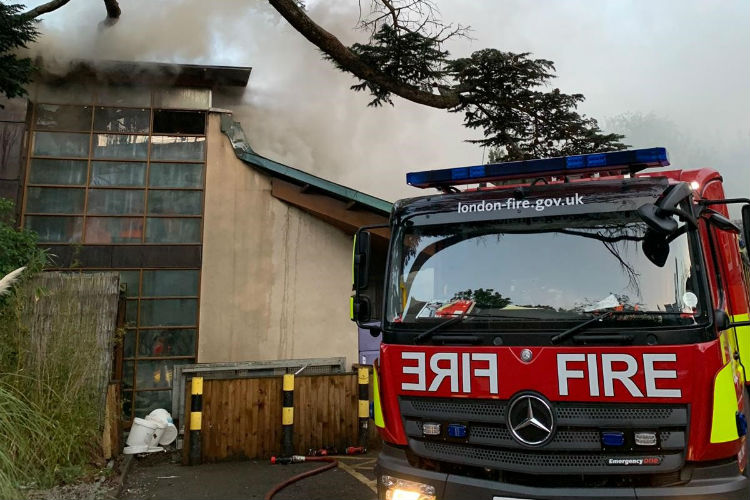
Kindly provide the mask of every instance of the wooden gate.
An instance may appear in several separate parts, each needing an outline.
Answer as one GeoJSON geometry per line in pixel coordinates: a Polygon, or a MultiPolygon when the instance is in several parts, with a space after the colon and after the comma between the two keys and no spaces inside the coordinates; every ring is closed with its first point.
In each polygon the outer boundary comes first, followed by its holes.
{"type": "MultiPolygon", "coordinates": [[[[201,436],[201,456],[203,462],[237,459],[267,458],[281,453],[282,377],[265,377],[261,378],[204,379],[201,436]]],[[[295,377],[294,406],[294,439],[295,453],[306,454],[309,449],[335,447],[342,452],[348,446],[356,446],[358,437],[358,389],[356,372],[348,374],[299,376],[295,377]]],[[[189,432],[185,432],[184,459],[190,446],[189,432]]],[[[188,386],[186,416],[189,411],[190,395],[188,386]]]]}

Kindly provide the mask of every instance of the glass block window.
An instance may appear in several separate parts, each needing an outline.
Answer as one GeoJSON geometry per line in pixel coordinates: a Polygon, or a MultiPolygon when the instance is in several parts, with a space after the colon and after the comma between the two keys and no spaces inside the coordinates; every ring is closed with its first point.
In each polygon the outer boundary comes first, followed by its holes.
{"type": "Polygon", "coordinates": [[[83,222],[83,217],[53,216],[26,216],[25,221],[26,227],[34,231],[39,235],[39,241],[67,243],[76,243],[81,241],[83,222]]]}
{"type": "Polygon", "coordinates": [[[149,175],[149,182],[152,187],[169,188],[199,188],[203,186],[203,176],[204,170],[202,164],[178,163],[160,163],[152,162],[149,175]]]}
{"type": "Polygon", "coordinates": [[[143,272],[143,286],[141,295],[145,297],[178,297],[182,296],[197,297],[199,289],[199,272],[196,270],[151,270],[143,272]]]}
{"type": "Polygon", "coordinates": [[[89,131],[91,119],[92,106],[81,106],[50,104],[39,104],[36,109],[34,125],[37,130],[85,131],[89,131]]]}
{"type": "Polygon", "coordinates": [[[94,134],[92,150],[94,158],[109,159],[132,160],[147,160],[149,137],[145,135],[113,134],[94,134]]]}
{"type": "MultiPolygon", "coordinates": [[[[91,181],[90,182],[91,186],[121,186],[125,187],[138,186],[145,186],[147,166],[146,162],[92,161],[91,181]]],[[[202,164],[200,167],[202,171],[202,164]]]]}
{"type": "Polygon", "coordinates": [[[32,152],[35,156],[46,157],[63,157],[86,158],[89,156],[90,134],[80,133],[46,132],[34,132],[33,137],[33,147],[32,152]]]}
{"type": "Polygon", "coordinates": [[[88,166],[86,160],[58,160],[35,158],[30,163],[29,182],[33,184],[62,185],[86,185],[87,171],[88,166]]]}
{"type": "MultiPolygon", "coordinates": [[[[157,390],[147,392],[139,391],[135,393],[135,406],[134,410],[136,415],[146,415],[158,408],[167,408],[171,407],[171,390],[157,390]]],[[[167,363],[163,371],[171,375],[171,364],[167,363]]]]}
{"type": "Polygon", "coordinates": [[[202,210],[202,191],[166,190],[153,190],[152,188],[149,192],[148,214],[152,215],[156,214],[169,215],[200,215],[202,210]]]}
{"type": "MultiPolygon", "coordinates": [[[[147,106],[136,107],[97,105],[94,101],[90,105],[78,106],[42,103],[35,105],[24,211],[24,223],[38,231],[41,243],[123,244],[200,244],[202,236],[203,193],[205,174],[205,130],[206,112],[202,110],[155,109],[147,106]]],[[[128,89],[120,89],[116,94],[132,95],[128,89]]],[[[109,102],[110,96],[106,93],[99,102],[109,102]]]]}
{"type": "Polygon", "coordinates": [[[142,241],[143,231],[143,219],[139,218],[123,217],[88,217],[85,232],[85,240],[87,243],[104,244],[138,243],[142,241]]]}
{"type": "Polygon", "coordinates": [[[78,188],[58,188],[30,187],[27,192],[27,212],[38,213],[68,213],[77,214],[83,211],[85,196],[85,190],[78,188]]]}
{"type": "Polygon", "coordinates": [[[160,398],[165,398],[172,386],[172,369],[175,364],[195,362],[196,351],[200,276],[200,269],[140,269],[120,271],[121,282],[127,283],[126,331],[123,340],[124,367],[123,372],[123,390],[130,393],[127,398],[136,400],[135,407],[124,407],[125,417],[137,416],[141,417],[157,407],[171,407],[171,398],[164,404],[160,398]]]}
{"type": "Polygon", "coordinates": [[[198,314],[200,279],[200,269],[119,269],[121,285],[125,285],[126,300],[125,331],[122,340],[123,362],[122,382],[123,396],[123,419],[129,420],[136,416],[142,418],[155,408],[171,408],[172,371],[175,364],[195,363],[198,329],[198,314]]]}
{"type": "Polygon", "coordinates": [[[150,128],[150,110],[145,108],[137,109],[125,108],[97,107],[95,111],[93,130],[98,131],[125,133],[148,133],[150,128]]]}
{"type": "MultiPolygon", "coordinates": [[[[67,99],[67,93],[58,89],[39,95],[42,101],[34,105],[29,134],[28,159],[22,224],[38,233],[41,244],[104,245],[201,244],[206,146],[206,116],[210,103],[210,89],[188,89],[146,90],[134,87],[111,87],[75,93],[75,104],[47,102],[56,98],[67,99]]],[[[121,282],[126,288],[125,330],[122,339],[123,366],[122,377],[123,420],[144,416],[155,408],[171,406],[172,370],[175,364],[195,362],[198,332],[200,269],[149,269],[119,269],[121,282]]]]}
{"type": "Polygon", "coordinates": [[[201,234],[200,220],[193,218],[156,218],[148,217],[147,221],[146,242],[166,244],[175,243],[196,243],[200,242],[201,234]]]}
{"type": "Polygon", "coordinates": [[[143,190],[119,189],[97,189],[90,191],[87,208],[87,214],[94,214],[129,215],[136,215],[143,214],[145,209],[145,196],[143,190]]]}
{"type": "Polygon", "coordinates": [[[201,161],[205,155],[205,137],[185,136],[155,136],[152,141],[151,146],[151,159],[156,160],[181,161],[201,161]]]}

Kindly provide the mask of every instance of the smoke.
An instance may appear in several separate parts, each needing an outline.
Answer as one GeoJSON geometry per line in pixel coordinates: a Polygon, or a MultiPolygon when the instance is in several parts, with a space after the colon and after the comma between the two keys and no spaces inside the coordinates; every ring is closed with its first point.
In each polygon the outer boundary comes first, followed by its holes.
{"type": "MultiPolygon", "coordinates": [[[[483,151],[462,141],[478,134],[461,127],[462,116],[420,106],[398,99],[395,107],[367,108],[368,96],[348,90],[354,80],[321,59],[320,52],[293,30],[263,0],[160,0],[121,0],[122,17],[113,27],[98,27],[106,12],[100,0],[78,0],[45,17],[40,27],[44,35],[32,51],[58,61],[62,69],[70,58],[253,66],[249,84],[242,95],[214,95],[214,105],[234,110],[256,151],[277,161],[389,200],[421,193],[404,185],[405,172],[481,163],[483,151]]],[[[599,119],[608,130],[626,133],[626,142],[636,146],[667,145],[676,169],[712,165],[723,172],[729,196],[746,196],[750,190],[750,44],[750,3],[738,0],[711,2],[700,0],[624,0],[619,2],[522,0],[491,2],[440,0],[444,19],[473,26],[473,41],[457,41],[449,47],[456,57],[487,46],[525,53],[555,61],[559,78],[552,83],[567,92],[581,92],[588,98],[580,110],[599,119]],[[652,117],[648,120],[622,120],[623,116],[652,117]]],[[[309,0],[309,16],[348,44],[361,39],[362,34],[352,30],[360,9],[356,0],[309,0]]]]}

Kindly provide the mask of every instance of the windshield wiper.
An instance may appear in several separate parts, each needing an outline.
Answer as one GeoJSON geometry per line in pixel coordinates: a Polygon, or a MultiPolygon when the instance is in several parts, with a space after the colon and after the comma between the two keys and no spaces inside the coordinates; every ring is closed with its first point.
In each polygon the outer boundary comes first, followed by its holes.
{"type": "Polygon", "coordinates": [[[572,327],[565,331],[551,338],[551,344],[557,344],[572,336],[576,333],[588,327],[594,323],[605,319],[613,315],[615,311],[607,311],[607,312],[589,319],[577,325],[572,327]]]}
{"type": "Polygon", "coordinates": [[[427,340],[436,332],[441,329],[445,327],[463,320],[468,316],[466,315],[458,315],[451,318],[435,325],[424,332],[418,335],[414,339],[414,343],[417,344],[423,341],[427,340]]]}
{"type": "Polygon", "coordinates": [[[498,318],[507,319],[513,319],[527,321],[527,320],[536,321],[544,321],[544,318],[530,317],[513,315],[507,314],[508,315],[492,314],[481,314],[471,313],[463,315],[466,317],[477,318],[485,318],[494,319],[498,318]]]}
{"type": "Polygon", "coordinates": [[[414,339],[414,343],[416,344],[429,339],[434,335],[434,333],[450,325],[458,322],[466,318],[485,318],[492,319],[496,318],[513,319],[527,321],[545,321],[540,318],[521,317],[509,315],[495,315],[473,314],[463,314],[461,315],[454,316],[449,319],[435,325],[433,327],[418,335],[414,339]]]}

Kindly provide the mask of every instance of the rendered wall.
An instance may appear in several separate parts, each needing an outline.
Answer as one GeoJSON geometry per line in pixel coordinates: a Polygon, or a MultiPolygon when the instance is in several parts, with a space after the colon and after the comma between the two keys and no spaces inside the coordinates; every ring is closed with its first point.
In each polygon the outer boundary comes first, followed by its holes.
{"type": "Polygon", "coordinates": [[[201,287],[198,357],[199,363],[346,356],[348,364],[357,362],[357,329],[347,316],[351,282],[351,238],[342,231],[271,196],[271,178],[236,158],[227,137],[219,131],[220,114],[212,113],[209,118],[203,245],[203,267],[201,287]]]}

